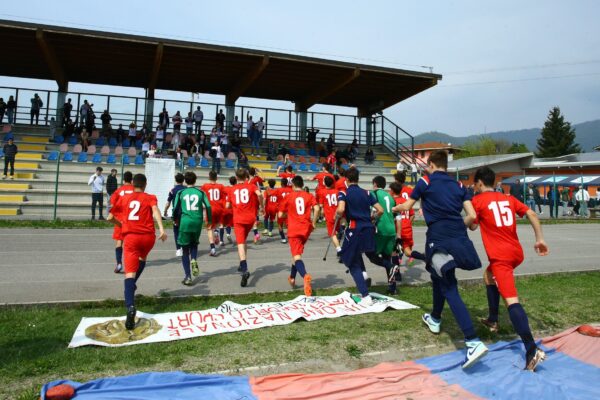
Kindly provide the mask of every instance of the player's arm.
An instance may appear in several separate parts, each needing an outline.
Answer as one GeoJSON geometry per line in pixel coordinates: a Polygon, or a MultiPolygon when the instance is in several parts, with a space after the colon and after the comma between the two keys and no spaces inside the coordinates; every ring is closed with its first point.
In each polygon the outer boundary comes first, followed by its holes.
{"type": "Polygon", "coordinates": [[[404,203],[396,205],[392,209],[393,212],[399,212],[408,211],[413,207],[416,202],[416,200],[412,198],[408,198],[404,203]]]}
{"type": "Polygon", "coordinates": [[[475,221],[477,216],[475,210],[471,201],[466,199],[463,203],[463,208],[465,212],[466,215],[463,219],[465,226],[470,227],[475,221]]]}
{"type": "Polygon", "coordinates": [[[159,227],[159,239],[163,241],[164,242],[167,238],[167,236],[164,230],[163,224],[162,223],[162,219],[158,206],[154,205],[152,207],[152,212],[153,216],[157,223],[159,227]]]}
{"type": "Polygon", "coordinates": [[[122,225],[120,221],[116,219],[112,212],[110,212],[107,218],[107,220],[108,222],[113,224],[114,225],[121,227],[122,225]]]}
{"type": "Polygon", "coordinates": [[[375,217],[377,218],[381,217],[382,214],[383,216],[384,211],[382,207],[379,203],[375,203],[373,206],[373,207],[375,211],[375,217]]]}
{"type": "Polygon", "coordinates": [[[313,219],[312,223],[313,229],[316,229],[320,214],[321,207],[317,204],[316,203],[313,207],[313,219]]]}
{"type": "Polygon", "coordinates": [[[537,254],[541,256],[546,256],[549,252],[548,247],[544,239],[542,230],[540,222],[535,212],[529,209],[526,213],[527,216],[533,229],[535,234],[536,242],[534,248],[537,254]]]}
{"type": "Polygon", "coordinates": [[[262,213],[264,212],[264,197],[260,189],[257,189],[255,192],[258,198],[259,206],[259,212],[262,213]]]}

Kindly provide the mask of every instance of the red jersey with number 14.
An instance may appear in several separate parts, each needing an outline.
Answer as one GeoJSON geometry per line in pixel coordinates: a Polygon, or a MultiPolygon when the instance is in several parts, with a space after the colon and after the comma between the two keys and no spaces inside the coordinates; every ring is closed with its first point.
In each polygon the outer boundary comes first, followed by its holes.
{"type": "Polygon", "coordinates": [[[247,183],[242,183],[235,185],[229,189],[228,196],[230,202],[233,210],[234,224],[253,224],[256,220],[257,213],[259,208],[259,200],[256,191],[258,190],[257,186],[247,183]]]}
{"type": "Polygon", "coordinates": [[[314,196],[313,195],[302,190],[303,191],[294,191],[286,195],[280,204],[279,211],[287,213],[288,227],[288,237],[308,237],[313,228],[311,218],[311,208],[317,204],[314,196]]]}
{"type": "Polygon", "coordinates": [[[506,261],[518,265],[523,259],[523,251],[518,238],[515,214],[521,217],[525,215],[529,208],[514,197],[497,192],[491,191],[484,192],[473,197],[472,202],[477,215],[476,223],[479,224],[484,245],[490,262],[497,261],[506,261]]]}
{"type": "Polygon", "coordinates": [[[323,210],[326,221],[335,221],[335,215],[337,208],[338,204],[337,197],[339,191],[336,189],[322,189],[321,193],[322,197],[323,205],[323,210]]]}
{"type": "Polygon", "coordinates": [[[113,215],[117,216],[122,225],[122,232],[123,236],[130,234],[155,234],[155,230],[152,211],[152,207],[157,205],[157,200],[156,196],[142,192],[135,192],[119,197],[114,207],[115,211],[113,215]]]}

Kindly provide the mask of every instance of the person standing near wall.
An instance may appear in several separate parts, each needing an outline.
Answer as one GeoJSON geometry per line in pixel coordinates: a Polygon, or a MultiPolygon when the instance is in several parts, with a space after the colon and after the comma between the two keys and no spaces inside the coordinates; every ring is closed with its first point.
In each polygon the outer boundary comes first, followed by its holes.
{"type": "Polygon", "coordinates": [[[91,176],[88,181],[88,186],[92,186],[92,204],[91,206],[92,216],[91,220],[95,220],[96,203],[99,207],[99,220],[104,220],[103,213],[103,189],[105,182],[105,178],[102,174],[103,168],[98,166],[96,169],[96,173],[91,176]]]}
{"type": "Polygon", "coordinates": [[[13,136],[8,138],[8,143],[4,145],[3,152],[4,150],[4,172],[3,179],[6,179],[9,165],[10,165],[10,179],[14,179],[14,166],[16,154],[18,153],[18,149],[14,142],[13,136]]]}

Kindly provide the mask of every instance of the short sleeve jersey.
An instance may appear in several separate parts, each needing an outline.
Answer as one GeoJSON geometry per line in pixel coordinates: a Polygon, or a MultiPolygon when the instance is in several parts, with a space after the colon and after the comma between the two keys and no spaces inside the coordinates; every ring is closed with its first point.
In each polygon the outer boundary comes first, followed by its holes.
{"type": "Polygon", "coordinates": [[[335,183],[335,188],[338,192],[340,191],[344,191],[347,189],[346,178],[344,177],[340,177],[335,183]]]}
{"type": "Polygon", "coordinates": [[[326,220],[331,221],[335,219],[335,214],[337,209],[338,203],[338,195],[339,191],[335,189],[323,189],[322,193],[323,201],[323,209],[326,220]]]}
{"type": "Polygon", "coordinates": [[[313,195],[304,191],[293,191],[285,196],[280,206],[279,211],[287,213],[288,221],[288,236],[293,237],[305,237],[312,231],[311,208],[316,205],[316,200],[313,195]]]}
{"type": "Polygon", "coordinates": [[[282,201],[287,195],[293,191],[293,190],[290,186],[286,186],[279,189],[278,190],[278,194],[279,200],[277,201],[282,201]]]}
{"type": "Polygon", "coordinates": [[[513,196],[507,195],[497,192],[489,192],[480,193],[474,197],[472,201],[477,215],[476,223],[479,224],[484,245],[489,261],[498,261],[521,262],[523,258],[523,251],[518,238],[516,220],[515,214],[521,217],[525,215],[529,208],[513,196]]]}
{"type": "Polygon", "coordinates": [[[337,201],[344,201],[346,218],[349,222],[349,229],[362,228],[368,226],[372,226],[371,217],[371,207],[377,204],[377,200],[367,191],[361,188],[357,185],[351,185],[344,191],[339,192],[337,201]]]}
{"type": "MultiPolygon", "coordinates": [[[[134,189],[133,185],[129,184],[125,184],[120,187],[111,195],[110,200],[110,204],[114,206],[120,197],[123,197],[124,195],[133,193],[134,189]]],[[[114,212],[113,215],[115,215],[114,212]]]]}
{"type": "Polygon", "coordinates": [[[225,206],[226,197],[225,188],[222,184],[214,183],[207,183],[201,186],[201,190],[206,194],[210,203],[211,209],[216,210],[222,210],[225,206]]]}
{"type": "Polygon", "coordinates": [[[326,187],[324,183],[325,176],[326,177],[330,177],[334,180],[334,176],[331,173],[327,172],[319,172],[311,179],[313,180],[317,180],[317,185],[316,190],[324,189],[326,187]]]}
{"type": "Polygon", "coordinates": [[[255,222],[257,213],[259,208],[259,200],[256,191],[258,190],[256,186],[248,183],[235,184],[230,190],[229,195],[229,200],[232,206],[235,223],[244,224],[252,224],[255,222]]]}
{"type": "MultiPolygon", "coordinates": [[[[402,202],[402,203],[410,198],[411,194],[412,194],[413,190],[411,187],[403,185],[400,194],[401,198],[405,200],[403,201],[402,202]]],[[[414,209],[411,208],[408,212],[408,216],[413,216],[414,214],[414,209]]]]}
{"type": "Polygon", "coordinates": [[[391,195],[387,192],[381,189],[379,189],[372,192],[376,199],[378,203],[382,206],[383,210],[383,214],[379,218],[377,224],[377,234],[384,236],[395,236],[396,232],[393,211],[392,213],[392,209],[395,205],[395,201],[391,195]]]}
{"type": "Polygon", "coordinates": [[[168,195],[167,200],[170,204],[173,204],[173,202],[177,193],[181,190],[185,189],[187,187],[186,186],[178,184],[177,184],[170,190],[168,195]]]}
{"type": "Polygon", "coordinates": [[[288,181],[288,186],[292,186],[292,179],[297,175],[294,173],[283,172],[278,175],[281,178],[286,178],[288,181]]]}
{"type": "Polygon", "coordinates": [[[441,221],[445,222],[444,226],[439,229],[448,228],[452,228],[466,231],[461,214],[463,207],[463,202],[470,199],[465,187],[461,183],[456,181],[445,172],[437,171],[428,176],[423,176],[417,183],[410,197],[415,200],[420,200],[424,218],[428,226],[441,221]]]}
{"type": "Polygon", "coordinates": [[[249,180],[249,184],[256,186],[258,188],[260,188],[264,186],[264,179],[257,175],[255,176],[254,176],[249,180]]]}
{"type": "Polygon", "coordinates": [[[119,198],[114,206],[115,216],[120,216],[120,221],[122,225],[122,232],[123,236],[130,234],[155,234],[155,230],[152,212],[152,207],[157,205],[157,198],[153,195],[141,192],[135,192],[125,195],[119,198]]]}
{"type": "Polygon", "coordinates": [[[205,193],[196,187],[188,187],[178,192],[174,201],[174,213],[179,216],[179,230],[182,232],[201,232],[202,228],[204,210],[206,210],[207,214],[211,213],[211,205],[205,193]]]}
{"type": "Polygon", "coordinates": [[[272,188],[268,188],[264,193],[265,203],[266,201],[266,206],[265,208],[270,211],[276,211],[278,207],[279,195],[279,189],[272,188]]]}

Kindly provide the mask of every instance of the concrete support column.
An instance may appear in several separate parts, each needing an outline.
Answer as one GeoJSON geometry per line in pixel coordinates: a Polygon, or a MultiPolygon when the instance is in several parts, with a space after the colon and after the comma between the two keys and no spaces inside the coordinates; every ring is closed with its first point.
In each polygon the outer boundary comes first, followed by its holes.
{"type": "MultiPolygon", "coordinates": [[[[61,87],[59,87],[57,95],[56,112],[55,121],[56,119],[56,127],[61,127],[63,123],[64,105],[66,103],[66,99],[68,90],[68,82],[61,87]]],[[[78,110],[73,110],[72,112],[78,110]]]]}
{"type": "Polygon", "coordinates": [[[373,126],[372,119],[371,117],[367,117],[365,118],[366,122],[366,144],[370,146],[372,146],[373,142],[373,126]]]}
{"type": "Polygon", "coordinates": [[[155,131],[155,127],[153,124],[154,102],[154,90],[146,89],[145,103],[144,118],[144,122],[150,131],[155,131]]]}
{"type": "Polygon", "coordinates": [[[306,139],[307,131],[306,133],[307,127],[307,111],[299,111],[301,112],[297,112],[298,122],[298,127],[297,140],[301,141],[305,141],[306,139]]]}
{"type": "Polygon", "coordinates": [[[235,103],[229,104],[226,103],[225,108],[225,114],[226,118],[225,123],[225,132],[229,134],[233,133],[232,132],[232,123],[234,119],[235,109],[235,103]]]}

